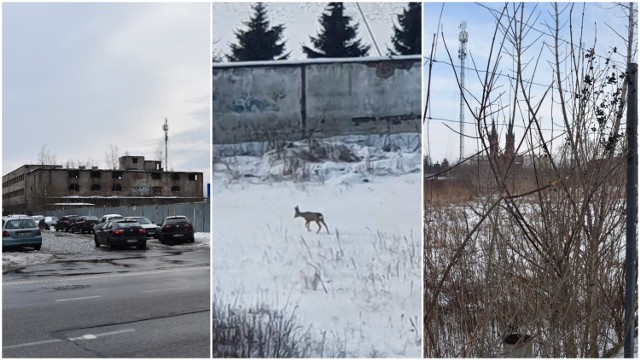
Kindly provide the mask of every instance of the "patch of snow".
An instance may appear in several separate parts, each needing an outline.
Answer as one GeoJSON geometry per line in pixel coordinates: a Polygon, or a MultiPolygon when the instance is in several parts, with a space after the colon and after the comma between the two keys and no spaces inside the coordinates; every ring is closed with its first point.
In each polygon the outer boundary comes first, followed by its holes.
{"type": "Polygon", "coordinates": [[[29,252],[25,251],[21,252],[3,252],[2,257],[2,262],[3,272],[5,272],[13,269],[22,268],[28,266],[49,263],[55,261],[55,257],[51,254],[46,253],[42,253],[38,251],[33,251],[29,252]]]}

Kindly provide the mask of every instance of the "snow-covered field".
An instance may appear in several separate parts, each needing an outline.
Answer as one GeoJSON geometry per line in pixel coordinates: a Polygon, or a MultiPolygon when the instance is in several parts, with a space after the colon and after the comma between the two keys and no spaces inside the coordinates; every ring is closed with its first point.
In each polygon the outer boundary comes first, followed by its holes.
{"type": "MultiPolygon", "coordinates": [[[[309,327],[331,347],[342,349],[342,355],[353,357],[420,357],[422,344],[421,223],[421,183],[419,143],[404,141],[400,135],[392,140],[399,145],[386,152],[381,150],[383,142],[357,137],[341,138],[339,143],[348,147],[361,160],[347,163],[338,161],[306,163],[300,166],[310,175],[305,181],[274,180],[290,157],[274,160],[273,154],[224,158],[226,165],[218,164],[214,167],[213,212],[213,296],[222,303],[249,307],[261,304],[277,309],[294,309],[302,327],[309,327]],[[306,231],[303,218],[294,218],[294,206],[299,206],[301,211],[322,212],[331,234],[324,229],[318,234],[316,223],[311,224],[311,232],[306,231]]],[[[291,151],[300,151],[299,144],[292,144],[291,151]]]]}

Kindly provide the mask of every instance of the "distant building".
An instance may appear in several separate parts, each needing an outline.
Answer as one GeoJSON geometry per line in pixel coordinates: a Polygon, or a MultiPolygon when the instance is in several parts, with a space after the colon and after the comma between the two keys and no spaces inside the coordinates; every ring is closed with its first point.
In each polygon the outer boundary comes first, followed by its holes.
{"type": "Polygon", "coordinates": [[[492,121],[492,128],[490,134],[488,135],[489,145],[489,157],[497,163],[501,167],[505,167],[511,164],[511,167],[522,167],[523,163],[523,155],[515,155],[515,136],[513,130],[513,121],[509,122],[506,138],[505,150],[503,154],[499,154],[499,149],[498,136],[494,121],[492,121]]]}
{"type": "Polygon", "coordinates": [[[65,203],[88,203],[98,206],[140,205],[203,201],[203,172],[164,172],[159,161],[148,161],[142,156],[121,156],[119,160],[119,169],[98,169],[94,167],[89,169],[82,167],[70,169],[59,165],[25,165],[3,176],[2,196],[3,214],[43,212],[65,203]]]}

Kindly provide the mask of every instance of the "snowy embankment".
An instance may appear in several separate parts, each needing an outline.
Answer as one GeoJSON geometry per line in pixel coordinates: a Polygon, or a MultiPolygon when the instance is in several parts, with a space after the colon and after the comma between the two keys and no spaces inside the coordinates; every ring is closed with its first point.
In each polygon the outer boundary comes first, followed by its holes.
{"type": "MultiPolygon", "coordinates": [[[[236,165],[216,163],[214,175],[213,212],[213,293],[218,303],[249,307],[259,304],[278,309],[294,309],[302,327],[310,327],[317,337],[325,342],[324,356],[373,357],[421,357],[421,298],[421,181],[419,144],[409,142],[410,135],[393,139],[372,144],[371,137],[348,137],[329,145],[335,149],[349,149],[342,154],[355,154],[359,160],[348,162],[335,161],[305,162],[288,174],[290,179],[306,177],[305,181],[282,179],[282,173],[296,157],[289,153],[277,160],[270,151],[261,156],[247,156],[221,159],[236,165]],[[299,206],[301,211],[321,212],[330,230],[330,235],[324,228],[317,234],[317,224],[311,223],[311,232],[307,232],[303,218],[294,218],[294,206],[299,206]]],[[[286,150],[305,156],[304,143],[292,143],[286,150]]]]}

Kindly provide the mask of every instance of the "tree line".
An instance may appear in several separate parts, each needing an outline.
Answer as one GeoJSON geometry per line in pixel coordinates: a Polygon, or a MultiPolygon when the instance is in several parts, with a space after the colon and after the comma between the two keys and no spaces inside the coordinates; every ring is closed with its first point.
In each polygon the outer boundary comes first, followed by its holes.
{"type": "MultiPolygon", "coordinates": [[[[344,4],[340,2],[333,2],[328,4],[319,19],[321,29],[316,36],[310,36],[310,44],[301,46],[303,51],[307,58],[330,58],[363,57],[369,55],[370,45],[365,45],[358,37],[359,24],[355,23],[352,18],[344,13],[344,4]]],[[[287,60],[291,52],[286,52],[286,42],[283,38],[284,24],[270,26],[266,6],[262,3],[257,3],[252,6],[253,13],[248,22],[243,22],[247,29],[237,29],[234,33],[236,37],[236,42],[230,45],[230,53],[223,56],[229,61],[258,61],[287,60]]],[[[393,24],[392,49],[387,48],[387,55],[408,55],[421,53],[421,3],[411,2],[397,17],[398,25],[393,24]]],[[[222,60],[222,56],[214,56],[214,61],[218,62],[222,60]]]]}

